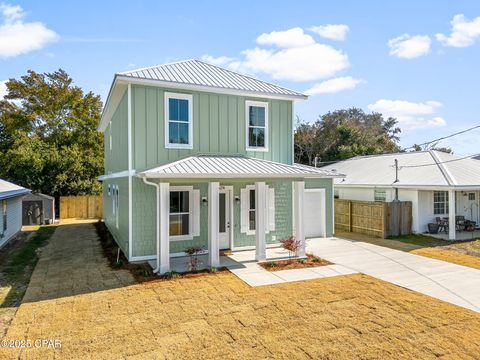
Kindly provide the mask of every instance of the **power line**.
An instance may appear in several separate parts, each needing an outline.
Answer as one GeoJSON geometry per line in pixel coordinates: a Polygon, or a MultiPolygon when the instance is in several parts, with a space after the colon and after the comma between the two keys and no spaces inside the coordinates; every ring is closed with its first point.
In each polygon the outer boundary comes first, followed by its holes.
{"type": "Polygon", "coordinates": [[[425,164],[415,165],[411,165],[399,166],[399,169],[406,168],[413,168],[420,167],[433,166],[435,165],[449,163],[467,159],[472,158],[478,156],[480,156],[480,152],[476,154],[470,155],[455,159],[448,160],[434,163],[425,164]]]}
{"type": "Polygon", "coordinates": [[[405,148],[403,150],[415,149],[416,147],[426,145],[453,137],[467,132],[475,129],[480,128],[480,125],[478,125],[464,130],[442,137],[426,142],[420,144],[405,148]]]}

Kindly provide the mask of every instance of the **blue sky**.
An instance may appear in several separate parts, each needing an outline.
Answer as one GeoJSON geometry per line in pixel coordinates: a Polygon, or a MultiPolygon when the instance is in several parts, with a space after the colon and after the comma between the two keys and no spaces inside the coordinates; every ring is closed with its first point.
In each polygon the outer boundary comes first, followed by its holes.
{"type": "MultiPolygon", "coordinates": [[[[99,2],[95,1],[68,2],[64,1],[10,1],[0,5],[0,81],[23,75],[29,69],[41,72],[64,68],[84,90],[91,90],[105,98],[115,72],[190,58],[203,58],[221,65],[297,90],[312,93],[310,100],[296,105],[296,115],[308,121],[314,121],[320,114],[337,109],[356,106],[368,111],[374,110],[398,117],[402,128],[401,145],[407,146],[442,136],[479,124],[480,44],[480,1],[329,1],[277,1],[184,1],[180,2],[136,1],[99,2]]],[[[457,154],[466,155],[480,152],[476,139],[480,134],[480,129],[441,143],[453,147],[457,154]]]]}

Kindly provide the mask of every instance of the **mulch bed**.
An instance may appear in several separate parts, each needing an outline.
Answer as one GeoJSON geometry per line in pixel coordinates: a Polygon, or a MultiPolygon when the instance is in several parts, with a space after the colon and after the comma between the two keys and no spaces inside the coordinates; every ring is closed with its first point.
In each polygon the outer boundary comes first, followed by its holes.
{"type": "Polygon", "coordinates": [[[321,266],[332,265],[332,263],[324,259],[322,259],[311,254],[306,254],[306,258],[300,259],[293,259],[274,261],[270,261],[259,263],[260,266],[269,271],[276,271],[294,269],[317,267],[321,266]]]}

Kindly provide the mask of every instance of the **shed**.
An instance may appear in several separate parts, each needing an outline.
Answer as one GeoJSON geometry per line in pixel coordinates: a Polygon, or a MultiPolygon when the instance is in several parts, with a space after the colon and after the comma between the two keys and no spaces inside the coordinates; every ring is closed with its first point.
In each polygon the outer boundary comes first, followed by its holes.
{"type": "Polygon", "coordinates": [[[47,223],[49,224],[55,222],[55,198],[41,193],[31,193],[24,196],[22,203],[22,224],[25,225],[43,224],[47,223]]]}

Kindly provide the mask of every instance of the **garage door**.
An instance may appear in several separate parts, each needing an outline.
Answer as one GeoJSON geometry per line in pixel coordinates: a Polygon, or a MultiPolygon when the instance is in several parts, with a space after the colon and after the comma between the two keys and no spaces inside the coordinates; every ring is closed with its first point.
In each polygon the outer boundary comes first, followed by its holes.
{"type": "Polygon", "coordinates": [[[305,190],[304,201],[304,225],[305,237],[321,237],[325,236],[324,230],[325,224],[325,213],[324,209],[325,207],[324,190],[319,190],[309,189],[305,190]]]}

